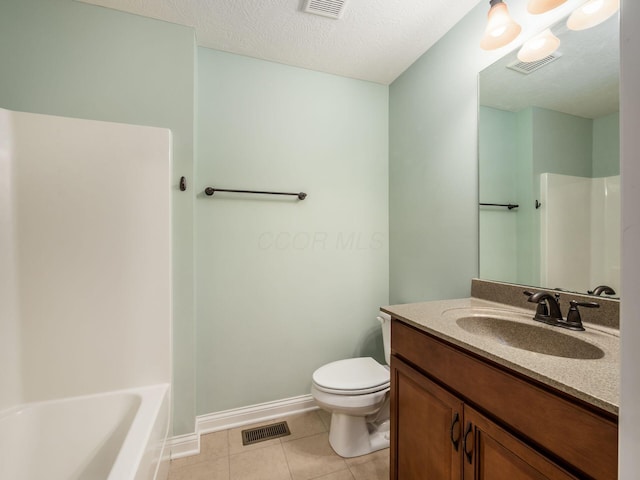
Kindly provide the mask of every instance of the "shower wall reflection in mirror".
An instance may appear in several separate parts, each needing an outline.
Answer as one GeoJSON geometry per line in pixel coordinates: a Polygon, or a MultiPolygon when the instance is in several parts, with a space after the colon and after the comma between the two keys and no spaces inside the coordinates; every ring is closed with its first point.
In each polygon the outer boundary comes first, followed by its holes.
{"type": "Polygon", "coordinates": [[[570,31],[562,21],[551,30],[562,40],[558,51],[538,68],[524,74],[512,69],[518,62],[515,50],[480,73],[479,88],[479,203],[517,204],[518,208],[480,206],[480,277],[484,279],[585,293],[600,285],[607,285],[620,292],[620,188],[619,143],[619,21],[616,15],[599,25],[584,31],[570,31]]]}

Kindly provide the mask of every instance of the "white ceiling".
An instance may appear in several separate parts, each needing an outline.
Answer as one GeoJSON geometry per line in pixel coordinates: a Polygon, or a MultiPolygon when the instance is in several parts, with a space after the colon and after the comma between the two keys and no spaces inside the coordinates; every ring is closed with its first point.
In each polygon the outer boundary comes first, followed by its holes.
{"type": "Polygon", "coordinates": [[[347,0],[342,18],[337,20],[310,14],[303,12],[304,0],[78,0],[89,3],[196,28],[198,45],[257,58],[387,85],[392,82],[476,5],[482,0],[347,0]]]}

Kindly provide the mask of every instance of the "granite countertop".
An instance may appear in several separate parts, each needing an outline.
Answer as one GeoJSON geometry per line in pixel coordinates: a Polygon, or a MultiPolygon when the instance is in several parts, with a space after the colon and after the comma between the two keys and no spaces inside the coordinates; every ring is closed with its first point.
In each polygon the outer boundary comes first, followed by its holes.
{"type": "MultiPolygon", "coordinates": [[[[618,415],[620,358],[619,353],[619,329],[584,322],[585,331],[573,331],[543,324],[532,319],[533,311],[476,298],[460,299],[396,305],[381,308],[381,310],[410,325],[495,362],[614,414],[618,415]],[[528,335],[526,342],[553,342],[557,334],[579,338],[605,352],[601,358],[585,359],[568,358],[530,351],[508,345],[480,333],[471,333],[469,328],[464,329],[458,325],[457,320],[462,317],[479,316],[483,314],[533,326],[546,331],[538,338],[538,329],[528,329],[534,332],[528,335]]],[[[570,340],[565,337],[558,337],[559,341],[570,340]]],[[[465,320],[469,326],[470,320],[465,320]]]]}

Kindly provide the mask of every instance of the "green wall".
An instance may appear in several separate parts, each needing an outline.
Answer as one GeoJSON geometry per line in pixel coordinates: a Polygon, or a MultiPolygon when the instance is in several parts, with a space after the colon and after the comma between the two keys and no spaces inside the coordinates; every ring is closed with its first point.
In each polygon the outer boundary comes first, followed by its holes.
{"type": "Polygon", "coordinates": [[[599,118],[593,120],[593,159],[592,172],[595,178],[613,176],[620,174],[620,130],[619,111],[607,116],[599,118]]]}
{"type": "Polygon", "coordinates": [[[390,86],[389,170],[390,260],[390,302],[398,303],[469,296],[470,279],[478,275],[478,247],[477,74],[489,58],[481,54],[477,43],[486,22],[487,7],[484,3],[477,6],[421,57],[390,86]]]}
{"type": "Polygon", "coordinates": [[[178,192],[177,185],[179,176],[184,175],[192,182],[193,176],[195,43],[193,29],[67,0],[3,0],[0,4],[0,107],[14,110],[170,128],[172,132],[174,149],[173,242],[174,434],[192,432],[195,411],[193,264],[193,194],[178,192]]]}
{"type": "MultiPolygon", "coordinates": [[[[517,175],[518,169],[518,135],[516,117],[514,113],[484,106],[479,107],[479,198],[481,203],[519,204],[517,175]]],[[[519,210],[509,210],[505,208],[484,206],[479,208],[479,226],[480,278],[517,283],[517,222],[519,210]],[[492,259],[484,262],[483,259],[492,259]]]]}
{"type": "Polygon", "coordinates": [[[375,320],[379,307],[388,303],[388,214],[387,175],[388,87],[201,48],[198,57],[198,97],[197,188],[200,193],[207,184],[221,188],[307,192],[307,200],[216,193],[212,199],[199,194],[196,203],[197,355],[198,415],[310,393],[312,371],[327,362],[353,356],[373,356],[383,362],[380,324],[375,320]]]}
{"type": "Polygon", "coordinates": [[[539,219],[534,206],[536,197],[534,186],[534,174],[533,117],[533,108],[527,108],[515,114],[516,118],[518,145],[518,161],[516,174],[518,189],[518,202],[520,206],[517,213],[517,283],[528,285],[536,285],[539,277],[539,219]]]}
{"type": "Polygon", "coordinates": [[[532,132],[534,176],[547,172],[552,173],[588,177],[592,177],[592,157],[593,139],[592,135],[593,123],[591,119],[584,118],[538,107],[532,107],[533,121],[532,132]]]}

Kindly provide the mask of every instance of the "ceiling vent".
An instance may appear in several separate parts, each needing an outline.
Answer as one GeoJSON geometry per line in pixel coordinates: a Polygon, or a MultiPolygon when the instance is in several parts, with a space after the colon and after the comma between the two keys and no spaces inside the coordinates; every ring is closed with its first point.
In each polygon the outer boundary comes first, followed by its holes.
{"type": "Polygon", "coordinates": [[[534,62],[522,62],[517,60],[506,66],[511,69],[517,72],[527,75],[551,63],[561,57],[563,55],[559,52],[555,52],[550,55],[539,60],[534,62]]]}
{"type": "Polygon", "coordinates": [[[335,19],[339,19],[343,15],[346,0],[306,0],[304,6],[304,12],[318,15],[335,19]]]}

